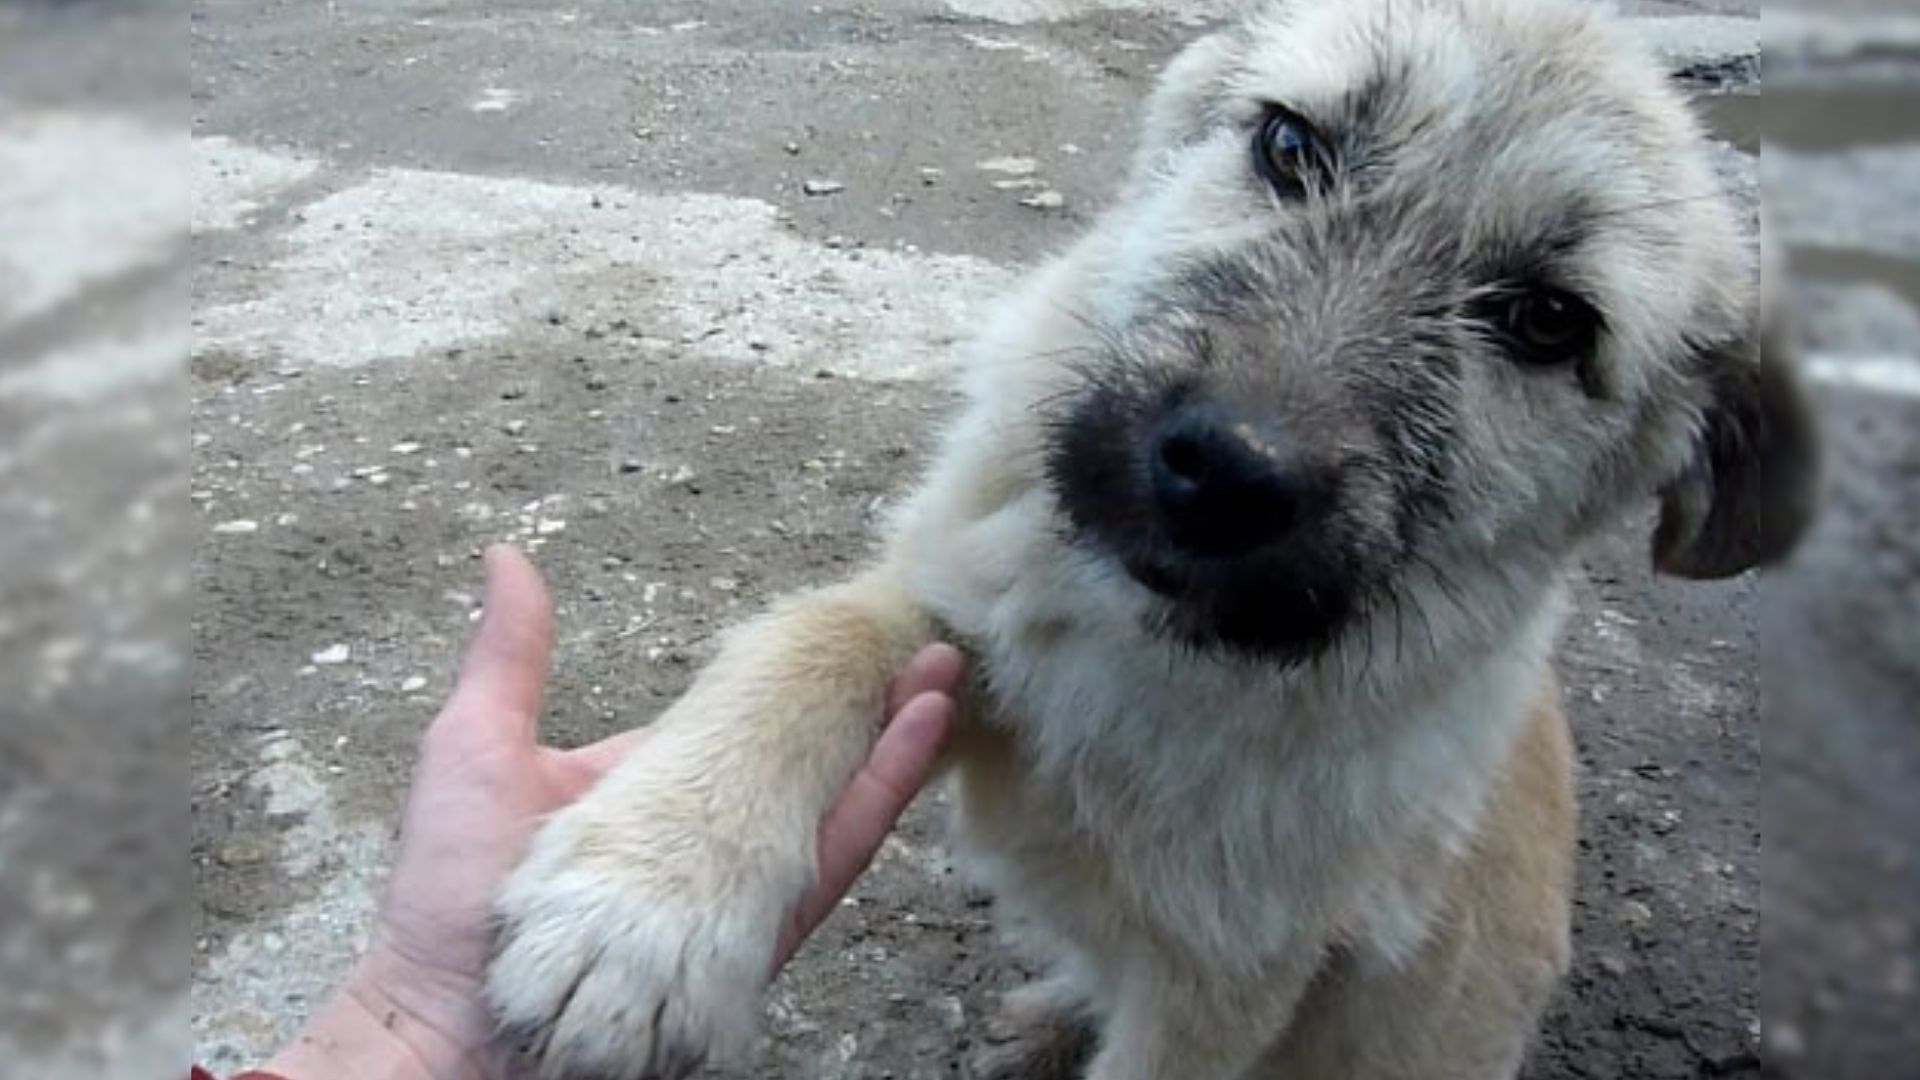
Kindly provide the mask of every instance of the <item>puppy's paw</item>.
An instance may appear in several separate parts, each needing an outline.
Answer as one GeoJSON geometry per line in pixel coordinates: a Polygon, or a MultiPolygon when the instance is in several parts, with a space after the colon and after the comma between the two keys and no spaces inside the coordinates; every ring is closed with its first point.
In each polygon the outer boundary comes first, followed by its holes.
{"type": "Polygon", "coordinates": [[[973,1080],[1077,1080],[1095,1051],[1099,1033],[1080,1000],[1060,981],[1047,980],[1019,988],[1004,996],[1000,1010],[989,1020],[984,1044],[971,1061],[973,1080]]]}
{"type": "Polygon", "coordinates": [[[597,847],[593,835],[564,813],[549,825],[496,904],[497,938],[487,988],[505,1045],[541,1080],[681,1080],[711,1057],[731,1057],[749,1043],[756,1029],[760,999],[786,898],[760,869],[726,865],[725,849],[639,823],[620,831],[612,851],[597,847]]]}

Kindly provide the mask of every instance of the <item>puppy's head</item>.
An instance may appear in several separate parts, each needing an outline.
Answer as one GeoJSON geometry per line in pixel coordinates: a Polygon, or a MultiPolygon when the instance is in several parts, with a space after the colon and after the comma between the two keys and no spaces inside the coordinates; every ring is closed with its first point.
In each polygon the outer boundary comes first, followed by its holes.
{"type": "Polygon", "coordinates": [[[1662,570],[1693,577],[1731,574],[1780,556],[1798,534],[1806,502],[1777,492],[1803,475],[1809,432],[1787,371],[1759,362],[1755,271],[1696,124],[1656,67],[1582,11],[1536,0],[1290,0],[1194,46],[1170,67],[1149,106],[1143,142],[1122,198],[1086,241],[1071,306],[1087,337],[1062,363],[1066,390],[1050,399],[1049,480],[1074,536],[1159,596],[1165,630],[1188,641],[1281,658],[1310,657],[1408,587],[1555,564],[1596,526],[1664,488],[1655,557],[1662,570]]]}

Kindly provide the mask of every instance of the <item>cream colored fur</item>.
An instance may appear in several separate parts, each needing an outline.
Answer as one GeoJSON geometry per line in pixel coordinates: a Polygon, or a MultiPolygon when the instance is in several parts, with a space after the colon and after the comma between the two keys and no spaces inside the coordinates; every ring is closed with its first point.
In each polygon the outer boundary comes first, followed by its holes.
{"type": "MultiPolygon", "coordinates": [[[[1098,1030],[1092,1080],[1503,1080],[1513,1075],[1567,958],[1574,819],[1570,751],[1550,667],[1567,559],[1581,537],[1678,474],[1693,453],[1705,393],[1671,360],[1705,323],[1737,326],[1750,284],[1737,230],[1696,150],[1697,132],[1646,61],[1573,9],[1507,0],[1302,0],[1197,46],[1172,67],[1148,112],[1144,148],[1121,201],[1082,241],[1013,295],[969,355],[968,401],[873,567],[850,582],[793,598],[737,631],[634,757],[546,827],[499,902],[501,939],[489,986],[501,1020],[540,1076],[563,1080],[670,1077],[749,1042],[776,932],[812,872],[815,822],[868,750],[889,674],[920,645],[944,636],[968,647],[981,682],[950,756],[959,795],[958,842],[998,897],[1011,934],[1055,973],[1015,1002],[1033,1038],[1006,1047],[990,1075],[1027,1075],[1084,1024],[1098,1030]],[[1623,200],[1686,194],[1657,223],[1693,238],[1683,251],[1650,246],[1625,227],[1601,237],[1589,274],[1611,299],[1614,324],[1598,378],[1637,409],[1594,420],[1572,399],[1537,397],[1530,414],[1475,415],[1459,435],[1480,467],[1464,539],[1436,569],[1408,569],[1394,585],[1420,623],[1383,608],[1314,662],[1284,667],[1188,648],[1147,630],[1156,598],[1071,540],[1046,477],[1040,404],[1073,387],[1074,368],[1056,358],[1086,345],[1087,319],[1118,319],[1147,302],[1166,267],[1257,230],[1239,182],[1245,141],[1208,133],[1253,98],[1329,92],[1349,83],[1386,40],[1444,125],[1495,63],[1568,63],[1567,93],[1639,109],[1648,174],[1611,177],[1623,200]],[[1481,50],[1487,28],[1531,51],[1502,61],[1481,50]]],[[[1613,167],[1577,126],[1558,133],[1552,100],[1495,104],[1542,115],[1487,183],[1509,183],[1518,208],[1572,170],[1613,167]]],[[[1511,223],[1491,218],[1458,225],[1494,234],[1511,223]]]]}

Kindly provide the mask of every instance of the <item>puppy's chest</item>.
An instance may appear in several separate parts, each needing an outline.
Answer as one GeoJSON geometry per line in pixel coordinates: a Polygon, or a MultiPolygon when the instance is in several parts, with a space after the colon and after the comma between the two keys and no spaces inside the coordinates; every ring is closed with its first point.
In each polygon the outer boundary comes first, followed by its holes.
{"type": "Polygon", "coordinates": [[[1421,922],[1405,910],[1421,901],[1395,884],[1405,852],[1447,843],[1439,834],[1469,829],[1478,792],[1455,771],[1463,749],[1412,731],[1390,736],[1377,717],[1287,714],[1270,682],[1242,669],[1191,666],[1108,641],[1066,637],[1020,652],[985,657],[991,688],[977,705],[982,729],[961,746],[961,842],[981,858],[996,889],[1054,922],[1082,922],[1091,906],[1185,940],[1197,952],[1279,948],[1303,926],[1380,922],[1362,909],[1383,895],[1392,898],[1392,920],[1421,922]]]}

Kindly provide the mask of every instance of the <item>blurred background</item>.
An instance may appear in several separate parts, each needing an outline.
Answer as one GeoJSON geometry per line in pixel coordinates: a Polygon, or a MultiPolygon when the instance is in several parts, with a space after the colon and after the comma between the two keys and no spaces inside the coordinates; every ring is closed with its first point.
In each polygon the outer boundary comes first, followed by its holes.
{"type": "Polygon", "coordinates": [[[189,1052],[185,987],[191,932],[190,880],[185,860],[190,664],[188,560],[193,528],[186,500],[187,215],[190,195],[185,4],[125,2],[17,3],[0,3],[0,1076],[91,1075],[145,1079],[178,1075],[189,1052]]]}
{"type": "Polygon", "coordinates": [[[1914,920],[1920,913],[1920,602],[1920,223],[1920,20],[1911,4],[1852,0],[1845,3],[1772,4],[1766,12],[1766,86],[1759,117],[1763,190],[1770,234],[1792,262],[1785,296],[1826,420],[1829,474],[1827,511],[1794,569],[1769,583],[1764,610],[1761,725],[1764,750],[1762,993],[1769,1075],[1800,1078],[1920,1076],[1920,945],[1914,920]]]}
{"type": "MultiPolygon", "coordinates": [[[[190,1057],[229,1071],[263,1058],[332,984],[364,934],[419,727],[433,709],[477,600],[477,548],[495,538],[525,544],[555,584],[562,628],[549,735],[571,743],[647,718],[682,688],[716,628],[788,587],[837,575],[868,545],[877,511],[908,479],[947,398],[941,360],[981,302],[1085,224],[1126,152],[1134,108],[1160,64],[1230,5],[1169,0],[767,0],[19,2],[0,0],[0,1076],[177,1077],[190,1057]]],[[[1920,15],[1870,0],[1759,8],[1754,0],[1624,0],[1716,131],[1722,176],[1791,260],[1782,295],[1829,440],[1828,509],[1795,565],[1769,579],[1698,589],[1650,579],[1636,533],[1607,537],[1587,559],[1565,651],[1585,777],[1578,964],[1529,1078],[1759,1076],[1812,1080],[1920,1077],[1915,914],[1920,904],[1920,225],[1920,15]]],[[[760,1077],[945,1077],[997,992],[1022,979],[942,860],[932,797],[772,996],[760,1077]]]]}

